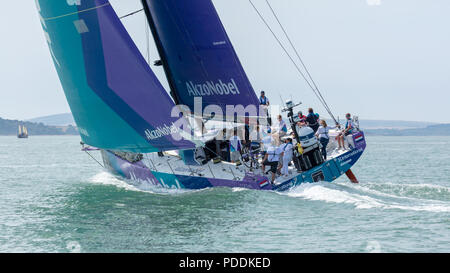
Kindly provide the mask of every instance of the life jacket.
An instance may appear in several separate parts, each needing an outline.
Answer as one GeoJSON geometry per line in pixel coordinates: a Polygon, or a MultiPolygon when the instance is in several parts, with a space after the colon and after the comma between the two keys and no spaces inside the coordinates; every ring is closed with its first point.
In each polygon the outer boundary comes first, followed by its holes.
{"type": "Polygon", "coordinates": [[[314,113],[309,113],[311,114],[308,114],[307,118],[308,123],[309,122],[309,127],[310,126],[316,126],[318,123],[317,124],[318,118],[314,113]],[[314,122],[310,122],[308,120],[311,119],[310,116],[311,118],[312,116],[312,120],[314,120],[314,122]]]}
{"type": "Polygon", "coordinates": [[[267,98],[265,95],[264,98],[262,97],[259,98],[261,106],[262,105],[267,105],[267,98]]]}
{"type": "Polygon", "coordinates": [[[319,137],[320,139],[320,135],[324,135],[326,136],[325,138],[329,139],[329,131],[328,127],[320,127],[319,128],[320,131],[320,128],[323,128],[324,130],[323,132],[319,134],[319,132],[318,130],[319,137]]]}
{"type": "Polygon", "coordinates": [[[286,143],[288,144],[284,144],[283,151],[284,152],[286,152],[286,149],[289,145],[294,146],[290,143],[286,143]]]}
{"type": "Polygon", "coordinates": [[[298,115],[300,122],[306,122],[306,116],[304,115],[300,115],[302,116],[298,115]]]}
{"type": "Polygon", "coordinates": [[[274,160],[278,155],[278,160],[276,161],[279,161],[279,154],[277,153],[278,149],[279,148],[272,147],[270,148],[274,150],[272,151],[267,150],[269,151],[267,151],[268,157],[269,158],[267,158],[269,162],[275,162],[274,160]]]}
{"type": "Polygon", "coordinates": [[[354,120],[351,119],[347,120],[346,124],[345,129],[348,129],[350,126],[351,130],[350,128],[347,132],[351,133],[353,131],[354,127],[353,121],[354,120]]]}

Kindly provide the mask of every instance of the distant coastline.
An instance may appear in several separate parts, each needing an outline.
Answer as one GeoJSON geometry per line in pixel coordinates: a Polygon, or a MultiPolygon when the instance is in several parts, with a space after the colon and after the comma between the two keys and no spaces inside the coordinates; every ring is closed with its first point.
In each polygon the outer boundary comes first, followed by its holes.
{"type": "Polygon", "coordinates": [[[60,126],[50,126],[43,123],[38,123],[27,121],[12,120],[4,119],[0,118],[0,135],[4,136],[13,135],[17,135],[18,128],[18,124],[25,125],[28,131],[29,136],[33,136],[40,135],[40,136],[47,135],[79,135],[78,131],[76,127],[72,125],[60,126]]]}
{"type": "Polygon", "coordinates": [[[424,128],[400,129],[368,129],[364,130],[366,135],[383,136],[450,136],[450,124],[440,124],[438,125],[434,125],[428,126],[424,128]]]}
{"type": "Polygon", "coordinates": [[[67,126],[71,125],[76,127],[76,124],[73,117],[71,113],[61,113],[63,114],[58,114],[46,116],[39,117],[26,120],[24,121],[27,121],[35,123],[43,123],[44,125],[51,126],[67,126]]]}
{"type": "MultiPolygon", "coordinates": [[[[385,120],[360,120],[360,125],[367,136],[450,136],[450,124],[439,124],[431,122],[405,121],[385,120]]],[[[79,135],[75,122],[71,113],[63,113],[30,119],[25,121],[13,120],[9,120],[0,118],[0,135],[16,135],[18,126],[20,124],[25,125],[28,129],[30,135],[79,135]]],[[[334,124],[330,120],[328,124],[334,124]]]]}

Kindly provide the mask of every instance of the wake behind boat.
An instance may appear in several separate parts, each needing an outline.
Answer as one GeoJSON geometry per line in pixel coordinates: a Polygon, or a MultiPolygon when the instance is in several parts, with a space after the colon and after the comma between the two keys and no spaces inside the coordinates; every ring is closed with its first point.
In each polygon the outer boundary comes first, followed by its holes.
{"type": "MultiPolygon", "coordinates": [[[[288,114],[290,129],[286,128],[286,136],[276,135],[270,145],[277,145],[288,137],[292,137],[292,148],[288,151],[293,160],[285,166],[284,175],[274,179],[278,168],[271,163],[271,176],[262,169],[268,159],[262,157],[262,136],[258,134],[250,141],[246,138],[245,146],[236,150],[229,148],[237,132],[270,132],[270,117],[255,93],[211,0],[141,0],[161,59],[156,61],[154,65],[163,67],[170,87],[170,97],[139,51],[110,4],[108,0],[66,1],[36,0],[37,5],[52,57],[81,136],[85,151],[100,150],[103,160],[103,167],[116,174],[129,179],[131,183],[143,188],[147,185],[156,185],[168,188],[200,189],[210,187],[239,187],[266,190],[285,190],[305,182],[332,181],[345,173],[356,183],[350,169],[362,154],[366,145],[363,132],[356,126],[344,134],[339,128],[329,132],[330,143],[324,148],[326,157],[320,154],[321,147],[308,124],[302,124],[293,113],[295,105],[289,100],[283,110],[288,114]],[[344,139],[348,150],[335,150],[335,139],[344,139]]],[[[309,77],[305,78],[330,116],[337,122],[308,72],[309,77]]],[[[282,151],[278,155],[288,156],[288,152],[282,151]]]]}

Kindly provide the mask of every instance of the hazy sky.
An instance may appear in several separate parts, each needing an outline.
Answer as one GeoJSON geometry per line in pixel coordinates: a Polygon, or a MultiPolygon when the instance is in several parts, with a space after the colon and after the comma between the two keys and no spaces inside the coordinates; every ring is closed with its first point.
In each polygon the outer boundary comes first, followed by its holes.
{"type": "MultiPolygon", "coordinates": [[[[333,111],[342,118],[347,111],[366,119],[415,120],[422,121],[450,122],[450,0],[271,0],[270,1],[300,52],[333,111]]],[[[53,65],[38,17],[34,0],[21,1],[3,1],[0,17],[1,48],[0,57],[1,88],[0,93],[0,117],[14,119],[24,119],[70,111],[53,65]]],[[[263,88],[273,103],[280,103],[280,94],[285,100],[291,96],[302,101],[305,107],[313,106],[318,113],[325,113],[319,103],[252,8],[247,0],[213,0],[256,93],[263,88]]],[[[143,13],[124,19],[125,25],[141,50],[145,50],[145,19],[143,13]]],[[[140,0],[112,0],[111,2],[120,16],[140,8],[140,0]]],[[[271,16],[264,0],[253,0],[282,38],[282,33],[271,16]]],[[[161,67],[152,67],[166,86],[161,67]]],[[[158,59],[156,49],[151,49],[151,61],[158,59]]]]}

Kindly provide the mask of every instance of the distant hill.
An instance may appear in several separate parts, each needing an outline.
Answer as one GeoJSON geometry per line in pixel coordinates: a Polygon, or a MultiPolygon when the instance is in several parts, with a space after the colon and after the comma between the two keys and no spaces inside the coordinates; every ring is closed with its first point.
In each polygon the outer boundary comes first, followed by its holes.
{"type": "MultiPolygon", "coordinates": [[[[394,136],[450,136],[450,124],[440,124],[429,122],[407,121],[383,120],[370,120],[360,119],[360,127],[364,130],[367,135],[394,136]]],[[[35,118],[22,122],[28,129],[29,135],[60,135],[71,134],[78,135],[73,117],[71,113],[62,113],[64,114],[59,114],[35,118]]],[[[15,120],[6,120],[0,118],[0,135],[16,135],[19,121],[15,120]]],[[[333,122],[329,121],[329,125],[333,124],[333,122]]],[[[340,122],[345,123],[342,119],[340,122]]]]}
{"type": "Polygon", "coordinates": [[[402,129],[368,129],[364,130],[365,134],[369,135],[390,136],[450,136],[450,124],[440,124],[428,126],[424,128],[402,129]]]}
{"type": "Polygon", "coordinates": [[[424,128],[431,125],[437,125],[437,123],[428,122],[408,121],[385,120],[370,120],[360,119],[360,127],[366,129],[407,129],[420,128],[424,128]]]}
{"type": "MultiPolygon", "coordinates": [[[[420,128],[424,128],[431,125],[437,125],[438,123],[429,122],[409,121],[384,120],[372,120],[360,119],[359,124],[360,122],[360,127],[363,129],[407,129],[420,128]]],[[[331,125],[335,123],[331,120],[327,120],[327,123],[331,125]]],[[[345,124],[345,120],[340,119],[340,124],[345,124]]]]}
{"type": "MultiPolygon", "coordinates": [[[[408,121],[384,120],[370,120],[360,119],[360,124],[361,128],[366,129],[405,129],[420,128],[424,128],[431,125],[437,125],[437,123],[428,122],[408,121]]],[[[55,126],[65,126],[69,125],[76,126],[74,119],[71,113],[64,113],[62,114],[58,114],[40,117],[35,118],[27,120],[28,121],[38,123],[43,123],[44,125],[55,126]]],[[[333,124],[332,120],[327,120],[328,124],[333,124]]],[[[341,119],[341,123],[345,122],[341,119]]]]}
{"type": "Polygon", "coordinates": [[[19,123],[26,126],[30,136],[37,135],[78,135],[78,132],[75,126],[70,125],[66,126],[48,126],[42,123],[36,123],[27,121],[11,120],[4,119],[0,118],[0,135],[16,135],[17,133],[19,123]]]}
{"type": "Polygon", "coordinates": [[[58,114],[40,117],[35,118],[27,120],[27,121],[37,123],[43,123],[44,125],[53,126],[67,126],[69,125],[76,126],[74,119],[71,113],[64,113],[62,114],[58,114]]]}

